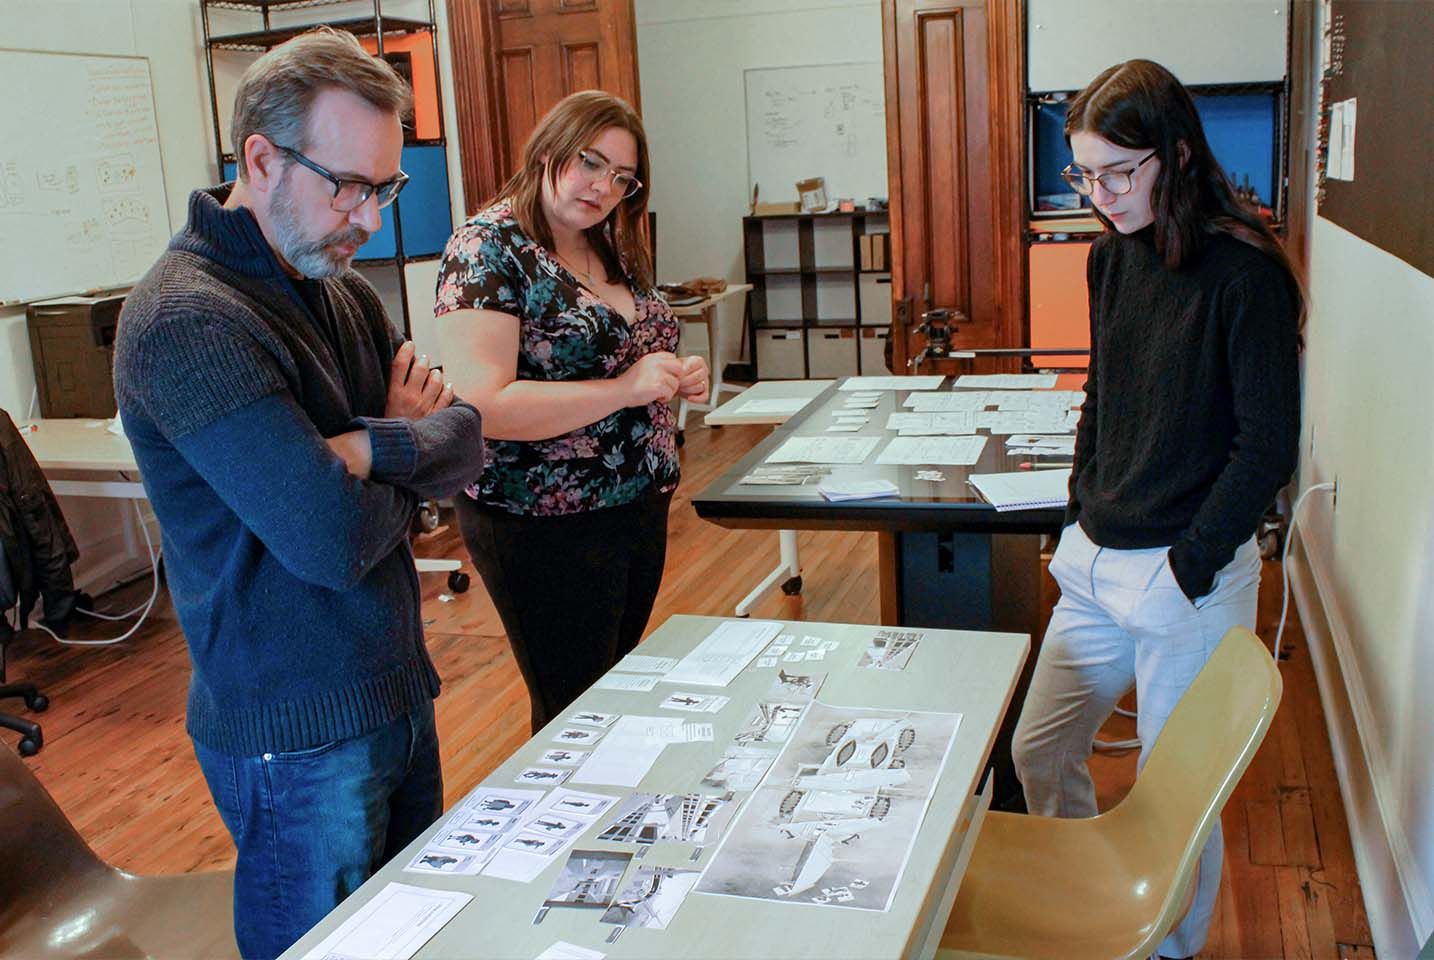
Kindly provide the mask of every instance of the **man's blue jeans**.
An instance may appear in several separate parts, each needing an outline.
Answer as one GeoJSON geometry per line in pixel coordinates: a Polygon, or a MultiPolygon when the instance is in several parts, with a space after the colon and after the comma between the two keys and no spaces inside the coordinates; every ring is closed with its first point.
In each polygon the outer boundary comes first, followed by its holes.
{"type": "Polygon", "coordinates": [[[236,938],[244,958],[273,958],[286,949],[438,818],[442,811],[442,781],[432,701],[366,735],[294,752],[241,757],[214,752],[195,742],[196,755],[220,814],[238,849],[234,898],[236,938]]]}

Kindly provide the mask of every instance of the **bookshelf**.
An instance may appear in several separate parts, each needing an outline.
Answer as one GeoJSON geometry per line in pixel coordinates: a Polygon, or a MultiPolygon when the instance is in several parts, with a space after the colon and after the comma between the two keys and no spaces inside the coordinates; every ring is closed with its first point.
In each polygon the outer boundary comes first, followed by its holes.
{"type": "Polygon", "coordinates": [[[744,259],[747,282],[754,287],[749,294],[749,347],[756,364],[756,375],[763,380],[828,378],[886,371],[884,355],[892,320],[888,212],[859,209],[849,212],[752,216],[743,219],[744,259]]]}

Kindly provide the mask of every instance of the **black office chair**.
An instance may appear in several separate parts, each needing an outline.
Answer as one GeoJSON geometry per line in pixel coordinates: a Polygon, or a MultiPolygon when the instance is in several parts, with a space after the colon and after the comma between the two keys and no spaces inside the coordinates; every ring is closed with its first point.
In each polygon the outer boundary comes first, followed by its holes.
{"type": "MultiPolygon", "coordinates": [[[[48,706],[48,700],[34,685],[26,683],[6,684],[6,648],[14,633],[7,617],[0,615],[0,699],[23,698],[27,709],[36,712],[43,712],[48,706]]],[[[0,711],[0,727],[11,729],[22,734],[18,749],[21,756],[33,756],[43,745],[42,729],[38,724],[0,711]]],[[[15,606],[17,598],[8,566],[0,550],[0,610],[8,611],[15,606]]]]}

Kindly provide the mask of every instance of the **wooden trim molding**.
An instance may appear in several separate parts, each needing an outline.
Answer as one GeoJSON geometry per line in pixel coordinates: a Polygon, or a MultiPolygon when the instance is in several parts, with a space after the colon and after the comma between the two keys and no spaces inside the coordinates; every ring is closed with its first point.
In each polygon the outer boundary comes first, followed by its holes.
{"type": "Polygon", "coordinates": [[[498,48],[497,5],[488,0],[448,0],[448,16],[460,158],[466,215],[471,216],[496,192],[506,178],[504,159],[507,155],[505,106],[501,91],[500,65],[495,55],[498,48]]]}
{"type": "Polygon", "coordinates": [[[991,188],[995,200],[993,218],[997,305],[995,340],[999,347],[1029,346],[1027,238],[1026,233],[1027,214],[1024,184],[1026,150],[1025,103],[1025,15],[1022,0],[987,0],[990,110],[991,188]]]}

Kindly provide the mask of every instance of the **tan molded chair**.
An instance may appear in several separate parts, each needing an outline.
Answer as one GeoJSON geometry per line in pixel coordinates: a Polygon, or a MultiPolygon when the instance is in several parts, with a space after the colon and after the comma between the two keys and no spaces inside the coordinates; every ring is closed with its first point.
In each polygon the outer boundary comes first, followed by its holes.
{"type": "Polygon", "coordinates": [[[157,877],[137,877],[111,867],[96,856],[25,764],[10,748],[0,743],[0,957],[45,960],[52,958],[237,958],[233,929],[233,871],[157,877]]]}
{"type": "Polygon", "coordinates": [[[1089,819],[1065,819],[988,812],[936,956],[944,960],[970,956],[1114,960],[1149,957],[1184,915],[1192,897],[1199,856],[1226,802],[1266,734],[1281,697],[1282,680],[1268,650],[1250,631],[1236,626],[1227,633],[1167,721],[1130,793],[1115,808],[1089,819]]]}

